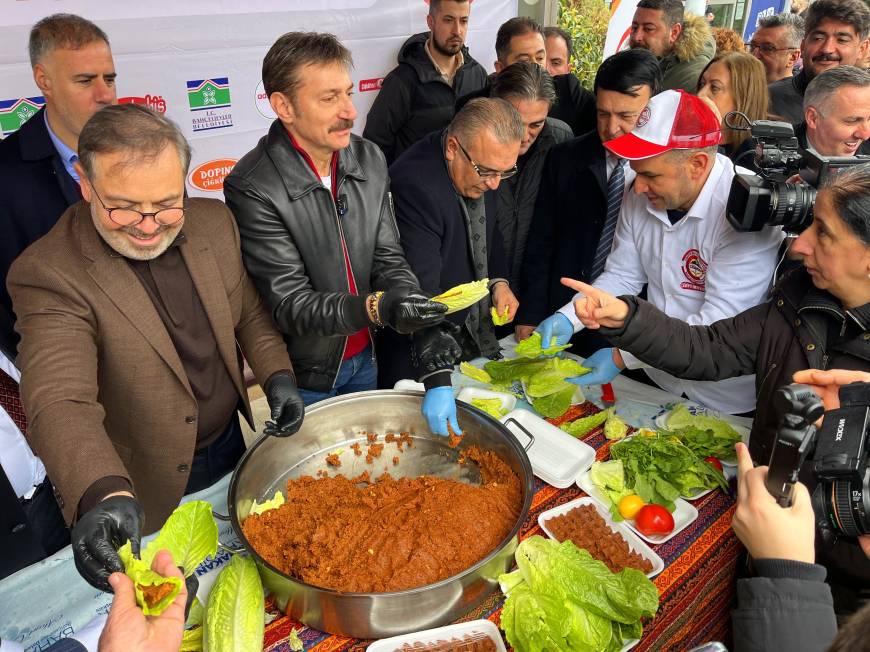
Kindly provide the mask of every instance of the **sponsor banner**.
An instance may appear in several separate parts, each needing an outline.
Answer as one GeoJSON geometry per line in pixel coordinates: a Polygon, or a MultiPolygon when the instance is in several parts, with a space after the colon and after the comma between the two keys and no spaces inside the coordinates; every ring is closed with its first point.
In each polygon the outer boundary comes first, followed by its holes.
{"type": "Polygon", "coordinates": [[[44,105],[45,101],[42,96],[33,97],[19,98],[0,101],[0,130],[2,130],[2,136],[5,137],[20,128],[23,124],[37,113],[44,105]]]}
{"type": "Polygon", "coordinates": [[[194,188],[202,191],[211,192],[222,192],[225,178],[229,174],[236,163],[238,159],[222,158],[205,162],[195,167],[190,173],[188,177],[189,184],[194,188]]]}
{"type": "Polygon", "coordinates": [[[384,77],[372,79],[366,79],[360,80],[358,87],[360,92],[373,91],[379,90],[382,86],[384,77]]]}
{"type": "Polygon", "coordinates": [[[263,82],[261,80],[256,88],[255,95],[255,105],[261,116],[270,120],[273,120],[277,117],[272,108],[265,90],[263,82]]]}
{"type": "Polygon", "coordinates": [[[604,46],[603,57],[606,58],[620,51],[628,48],[631,24],[639,0],[614,0],[610,10],[611,14],[604,46]]]}
{"type": "Polygon", "coordinates": [[[744,30],[744,42],[750,41],[756,30],[760,19],[780,13],[784,10],[784,0],[752,0],[744,30]]]}
{"type": "Polygon", "coordinates": [[[233,126],[232,113],[230,112],[231,104],[229,81],[228,77],[217,77],[209,79],[186,81],[189,107],[192,114],[191,123],[194,132],[227,128],[233,126]]]}

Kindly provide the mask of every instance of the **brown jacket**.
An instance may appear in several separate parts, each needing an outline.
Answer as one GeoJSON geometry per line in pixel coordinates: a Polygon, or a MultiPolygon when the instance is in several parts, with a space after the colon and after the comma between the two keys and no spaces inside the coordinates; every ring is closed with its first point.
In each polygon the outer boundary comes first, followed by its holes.
{"type": "MultiPolygon", "coordinates": [[[[22,397],[29,420],[28,441],[44,463],[66,520],[72,524],[81,496],[92,483],[106,475],[128,478],[146,514],[145,532],[157,530],[180,501],[187,483],[197,433],[197,405],[176,350],[148,295],[126,260],[108,248],[94,227],[88,204],[81,202],[69,208],[48,234],[28,248],[14,263],[7,278],[21,338],[18,362],[22,370],[22,397]]],[[[187,239],[180,249],[212,326],[219,350],[251,421],[239,355],[244,354],[261,384],[274,372],[291,368],[285,345],[242,265],[238,232],[232,214],[221,201],[207,199],[189,199],[183,230],[187,239]]]]}

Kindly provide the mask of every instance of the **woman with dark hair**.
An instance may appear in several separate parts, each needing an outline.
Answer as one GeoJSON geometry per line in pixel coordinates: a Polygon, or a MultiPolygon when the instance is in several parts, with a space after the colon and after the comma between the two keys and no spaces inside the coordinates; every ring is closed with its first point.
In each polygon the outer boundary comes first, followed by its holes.
{"type": "MultiPolygon", "coordinates": [[[[566,278],[563,282],[586,296],[575,303],[578,316],[587,328],[596,329],[615,346],[632,354],[645,363],[684,379],[712,381],[756,373],[757,410],[748,444],[753,459],[762,463],[770,459],[779,419],[773,404],[773,394],[778,388],[791,382],[795,372],[805,369],[837,369],[870,371],[870,163],[848,168],[829,180],[816,197],[813,222],[794,242],[791,249],[802,257],[803,269],[796,269],[784,276],[773,290],[771,301],[707,326],[693,326],[668,316],[650,304],[633,296],[614,297],[592,287],[566,278]]],[[[842,539],[820,552],[820,562],[828,567],[831,583],[845,586],[844,592],[870,583],[870,563],[854,540],[842,539]]]]}
{"type": "Polygon", "coordinates": [[[740,111],[752,121],[768,118],[769,104],[765,68],[757,58],[744,52],[731,52],[716,55],[705,68],[699,78],[697,96],[710,99],[716,106],[722,119],[723,146],[725,154],[735,161],[746,167],[752,167],[752,156],[746,153],[754,149],[747,123],[741,118],[733,116],[727,121],[732,125],[746,127],[746,130],[731,129],[726,122],[726,115],[732,111],[740,111]]]}

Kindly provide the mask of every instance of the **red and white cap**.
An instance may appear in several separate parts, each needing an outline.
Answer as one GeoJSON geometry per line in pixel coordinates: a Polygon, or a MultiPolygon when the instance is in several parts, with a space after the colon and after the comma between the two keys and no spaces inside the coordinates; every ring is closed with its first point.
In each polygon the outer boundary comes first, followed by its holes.
{"type": "Polygon", "coordinates": [[[686,149],[703,148],[720,144],[721,138],[721,127],[719,119],[711,108],[700,98],[680,90],[667,90],[651,98],[647,106],[641,111],[634,129],[629,133],[604,143],[605,147],[618,157],[630,160],[646,159],[676,149],[686,149]]]}

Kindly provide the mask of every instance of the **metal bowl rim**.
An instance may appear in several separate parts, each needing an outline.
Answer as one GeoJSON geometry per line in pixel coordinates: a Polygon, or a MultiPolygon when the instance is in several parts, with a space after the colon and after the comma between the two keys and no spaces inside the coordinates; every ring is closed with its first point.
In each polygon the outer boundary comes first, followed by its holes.
{"type": "MultiPolygon", "coordinates": [[[[506,436],[509,445],[519,453],[519,459],[525,473],[525,496],[517,522],[510,532],[491,553],[472,566],[454,575],[434,583],[401,591],[384,592],[380,593],[344,592],[307,583],[276,568],[260,556],[246,538],[241,528],[234,500],[239,472],[246,462],[270,436],[262,435],[245,451],[234,469],[228,489],[227,502],[231,526],[248,553],[259,563],[281,577],[301,586],[325,593],[341,597],[406,596],[448,585],[463,577],[470,575],[497,557],[512,540],[517,537],[530,509],[533,491],[533,474],[529,460],[525,450],[505,426],[477,408],[463,402],[457,402],[457,408],[476,411],[490,418],[506,436]]],[[[370,390],[337,396],[317,403],[311,406],[311,411],[319,410],[332,404],[340,402],[350,397],[371,395],[384,396],[423,396],[424,392],[417,390],[370,390]]]]}

